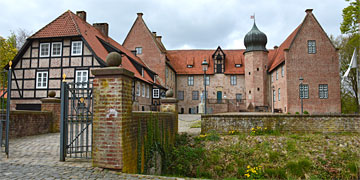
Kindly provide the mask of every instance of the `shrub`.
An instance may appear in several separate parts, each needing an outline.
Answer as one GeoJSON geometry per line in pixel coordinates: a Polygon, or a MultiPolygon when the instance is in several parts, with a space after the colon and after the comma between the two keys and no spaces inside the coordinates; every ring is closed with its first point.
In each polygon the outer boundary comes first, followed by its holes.
{"type": "Polygon", "coordinates": [[[309,112],[308,111],[304,111],[303,114],[309,114],[309,112]]]}
{"type": "Polygon", "coordinates": [[[294,113],[297,114],[299,114],[299,112],[294,113]]]}

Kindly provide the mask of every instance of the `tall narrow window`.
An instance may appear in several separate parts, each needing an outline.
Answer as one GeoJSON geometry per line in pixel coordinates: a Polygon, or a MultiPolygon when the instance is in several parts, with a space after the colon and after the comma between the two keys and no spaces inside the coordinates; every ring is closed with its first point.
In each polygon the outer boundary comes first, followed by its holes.
{"type": "Polygon", "coordinates": [[[284,77],[284,66],[282,66],[281,69],[281,76],[284,77]]]}
{"type": "Polygon", "coordinates": [[[55,42],[53,43],[52,44],[52,56],[61,56],[62,47],[62,43],[60,42],[55,42]]]}
{"type": "Polygon", "coordinates": [[[136,95],[139,96],[140,96],[140,83],[138,83],[136,89],[136,95]]]}
{"type": "Polygon", "coordinates": [[[48,78],[48,72],[46,71],[40,71],[42,72],[37,72],[36,84],[36,88],[47,88],[48,78]]]}
{"type": "Polygon", "coordinates": [[[75,82],[79,84],[76,85],[76,87],[80,88],[84,87],[85,88],[87,87],[88,77],[88,70],[77,70],[76,73],[75,82]]]}
{"type": "Polygon", "coordinates": [[[276,92],[277,91],[273,90],[273,102],[277,101],[276,100],[276,92]]]}
{"type": "Polygon", "coordinates": [[[146,97],[149,98],[150,91],[149,88],[150,90],[149,86],[145,86],[147,87],[146,97]]]}
{"type": "Polygon", "coordinates": [[[210,76],[208,75],[206,75],[205,79],[206,83],[205,81],[206,86],[209,86],[210,84],[210,76]]]}
{"type": "Polygon", "coordinates": [[[192,100],[198,100],[199,98],[199,91],[192,91],[192,100]]]}
{"type": "Polygon", "coordinates": [[[276,80],[278,80],[278,68],[276,71],[276,80]]]}
{"type": "Polygon", "coordinates": [[[137,56],[138,54],[142,54],[142,47],[136,47],[135,49],[136,51],[137,56]]]}
{"type": "Polygon", "coordinates": [[[273,82],[273,72],[271,75],[271,82],[273,82]]]}
{"type": "Polygon", "coordinates": [[[153,98],[159,98],[159,89],[153,89],[153,98]]]}
{"type": "Polygon", "coordinates": [[[326,84],[320,84],[319,87],[319,98],[322,99],[327,99],[328,97],[328,85],[326,84]]]}
{"type": "Polygon", "coordinates": [[[49,57],[50,53],[50,43],[40,43],[40,57],[49,57]]]}
{"type": "Polygon", "coordinates": [[[280,88],[278,88],[278,100],[279,102],[281,98],[279,97],[281,97],[280,94],[280,88]]]}
{"type": "Polygon", "coordinates": [[[142,84],[142,97],[145,97],[145,92],[146,88],[145,90],[145,84],[142,84]]]}
{"type": "Polygon", "coordinates": [[[72,49],[71,54],[74,55],[81,55],[82,53],[82,41],[73,41],[72,44],[72,49]]]}
{"type": "Polygon", "coordinates": [[[311,54],[315,54],[316,52],[316,41],[314,40],[308,40],[308,53],[311,54]]]}
{"type": "Polygon", "coordinates": [[[300,96],[299,94],[300,98],[304,99],[308,99],[309,97],[309,86],[306,84],[301,84],[303,85],[299,85],[300,92],[299,90],[300,96]]]}
{"type": "Polygon", "coordinates": [[[188,86],[193,86],[194,84],[194,76],[188,76],[188,86]]]}
{"type": "Polygon", "coordinates": [[[180,100],[184,100],[184,91],[178,91],[178,99],[180,100]]]}
{"type": "Polygon", "coordinates": [[[231,75],[230,78],[231,83],[230,81],[231,85],[236,85],[237,83],[237,79],[236,75],[231,75]]]}

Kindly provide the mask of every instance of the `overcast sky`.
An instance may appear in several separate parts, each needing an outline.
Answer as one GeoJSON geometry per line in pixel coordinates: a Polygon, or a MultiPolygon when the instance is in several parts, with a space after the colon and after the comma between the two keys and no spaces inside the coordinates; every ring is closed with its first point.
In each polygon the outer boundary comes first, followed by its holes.
{"type": "Polygon", "coordinates": [[[342,19],[342,9],[349,4],[343,0],[299,0],[295,1],[283,0],[253,0],[249,1],[241,0],[117,0],[64,0],[60,1],[54,0],[0,0],[0,36],[6,37],[10,35],[10,31],[22,28],[34,33],[59,16],[68,9],[74,12],[79,10],[83,10],[87,12],[87,20],[90,24],[94,23],[107,22],[109,25],[109,35],[121,44],[122,43],[136,18],[136,12],[144,12],[143,17],[148,27],[162,37],[163,42],[167,49],[214,49],[218,46],[229,49],[235,49],[244,48],[243,39],[247,32],[251,29],[253,21],[249,17],[255,13],[257,27],[266,34],[268,38],[267,48],[272,49],[274,45],[280,45],[291,32],[301,23],[305,16],[305,9],[313,9],[315,16],[327,33],[336,36],[341,34],[339,29],[342,19]]]}

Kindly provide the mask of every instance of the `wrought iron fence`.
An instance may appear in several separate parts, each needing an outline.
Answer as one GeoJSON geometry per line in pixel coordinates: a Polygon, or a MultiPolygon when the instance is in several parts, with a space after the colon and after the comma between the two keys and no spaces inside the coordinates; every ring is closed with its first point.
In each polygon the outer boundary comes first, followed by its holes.
{"type": "Polygon", "coordinates": [[[12,74],[11,66],[11,62],[9,63],[10,67],[8,71],[4,70],[5,71],[0,72],[0,80],[1,78],[0,87],[0,138],[0,143],[1,151],[5,153],[8,158],[9,156],[9,131],[10,115],[10,111],[11,91],[11,72],[12,74]]]}

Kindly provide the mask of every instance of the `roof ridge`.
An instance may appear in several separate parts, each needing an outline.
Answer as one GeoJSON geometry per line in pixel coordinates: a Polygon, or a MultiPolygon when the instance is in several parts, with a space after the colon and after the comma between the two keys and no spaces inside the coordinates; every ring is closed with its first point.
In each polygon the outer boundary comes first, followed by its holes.
{"type": "MultiPolygon", "coordinates": [[[[48,25],[50,25],[65,15],[66,15],[67,12],[71,12],[72,11],[68,10],[66,11],[62,14],[46,25],[42,28],[37,31],[28,38],[29,39],[33,38],[33,37],[46,28],[50,26],[48,25]]],[[[78,33],[80,34],[82,33],[79,33],[79,30],[78,33]]]]}
{"type": "Polygon", "coordinates": [[[75,21],[73,17],[73,13],[69,10],[66,12],[68,12],[71,18],[71,19],[75,25],[76,27],[77,32],[81,35],[82,35],[80,31],[79,27],[76,21],[75,21]]]}

